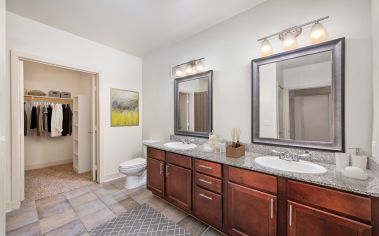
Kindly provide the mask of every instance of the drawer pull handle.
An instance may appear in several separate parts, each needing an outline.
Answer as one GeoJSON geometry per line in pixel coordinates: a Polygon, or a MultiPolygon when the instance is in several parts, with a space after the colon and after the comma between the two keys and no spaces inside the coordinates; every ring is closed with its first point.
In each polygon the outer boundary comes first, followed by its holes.
{"type": "Polygon", "coordinates": [[[274,212],[273,206],[274,208],[274,201],[272,198],[270,203],[271,205],[270,204],[271,209],[270,207],[270,215],[272,220],[274,216],[273,217],[274,213],[273,210],[274,212]]]}
{"type": "Polygon", "coordinates": [[[170,166],[166,165],[166,178],[169,174],[169,167],[170,166]]]}
{"type": "Polygon", "coordinates": [[[208,166],[202,165],[201,164],[198,166],[206,169],[212,170],[213,168],[208,166]]]}
{"type": "Polygon", "coordinates": [[[203,179],[200,179],[198,180],[207,184],[212,184],[212,182],[211,181],[207,181],[203,179]]]}
{"type": "Polygon", "coordinates": [[[199,194],[200,196],[209,200],[213,200],[212,197],[207,196],[203,194],[199,194]]]}
{"type": "Polygon", "coordinates": [[[163,169],[164,165],[163,167],[163,163],[160,163],[160,175],[162,175],[164,170],[163,169]]]}
{"type": "Polygon", "coordinates": [[[292,205],[289,205],[289,226],[293,225],[292,224],[292,205]]]}

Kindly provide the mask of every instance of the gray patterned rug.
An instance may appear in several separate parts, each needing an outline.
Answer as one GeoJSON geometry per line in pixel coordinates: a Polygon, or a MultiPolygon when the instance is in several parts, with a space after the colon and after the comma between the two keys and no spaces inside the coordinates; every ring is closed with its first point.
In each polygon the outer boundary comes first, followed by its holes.
{"type": "Polygon", "coordinates": [[[187,236],[191,235],[182,228],[170,220],[160,213],[156,211],[147,204],[143,204],[141,207],[127,212],[115,218],[110,221],[95,228],[89,231],[89,235],[94,236],[102,236],[109,235],[116,236],[123,235],[154,236],[152,235],[161,236],[177,235],[182,236],[187,236]]]}

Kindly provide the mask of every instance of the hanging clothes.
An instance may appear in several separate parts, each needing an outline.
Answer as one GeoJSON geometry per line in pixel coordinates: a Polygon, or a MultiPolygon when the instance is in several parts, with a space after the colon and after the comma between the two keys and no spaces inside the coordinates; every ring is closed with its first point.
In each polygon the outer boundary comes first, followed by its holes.
{"type": "Polygon", "coordinates": [[[43,123],[44,125],[43,116],[43,106],[39,105],[37,109],[38,115],[37,114],[38,119],[37,124],[37,136],[42,136],[43,134],[43,123]]]}
{"type": "Polygon", "coordinates": [[[47,132],[48,127],[47,126],[47,106],[43,106],[43,111],[42,109],[43,113],[42,111],[43,115],[43,131],[46,132],[47,132]]]}
{"type": "Polygon", "coordinates": [[[62,106],[63,110],[63,127],[62,136],[65,136],[70,135],[71,137],[72,131],[72,120],[73,114],[71,109],[69,105],[69,104],[62,106]]]}
{"type": "Polygon", "coordinates": [[[51,125],[51,137],[57,137],[62,135],[62,128],[63,116],[62,105],[60,104],[55,104],[55,105],[52,112],[51,125]]]}
{"type": "Polygon", "coordinates": [[[34,106],[33,105],[31,112],[30,127],[30,129],[36,129],[37,127],[37,108],[34,106]]]}
{"type": "Polygon", "coordinates": [[[53,108],[50,104],[47,108],[47,130],[50,134],[51,130],[51,121],[53,108]]]}

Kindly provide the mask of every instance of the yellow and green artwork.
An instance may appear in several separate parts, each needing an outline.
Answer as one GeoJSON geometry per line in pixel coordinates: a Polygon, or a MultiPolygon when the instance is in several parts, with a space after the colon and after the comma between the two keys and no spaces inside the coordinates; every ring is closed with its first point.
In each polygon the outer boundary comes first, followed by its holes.
{"type": "Polygon", "coordinates": [[[111,92],[111,127],[122,126],[139,126],[139,93],[135,91],[124,90],[118,89],[113,89],[112,87],[111,92]]]}

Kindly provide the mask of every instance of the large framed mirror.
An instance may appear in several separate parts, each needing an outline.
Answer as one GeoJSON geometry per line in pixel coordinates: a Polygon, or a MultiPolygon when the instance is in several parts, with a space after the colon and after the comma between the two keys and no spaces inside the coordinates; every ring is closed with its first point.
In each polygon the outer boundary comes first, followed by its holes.
{"type": "Polygon", "coordinates": [[[201,137],[208,137],[210,132],[212,131],[212,94],[213,72],[212,70],[203,73],[175,79],[175,131],[175,135],[181,135],[201,137]]]}
{"type": "Polygon", "coordinates": [[[345,150],[344,140],[344,38],[343,38],[303,48],[258,59],[252,61],[252,143],[267,144],[335,151],[339,152],[345,150]]]}

